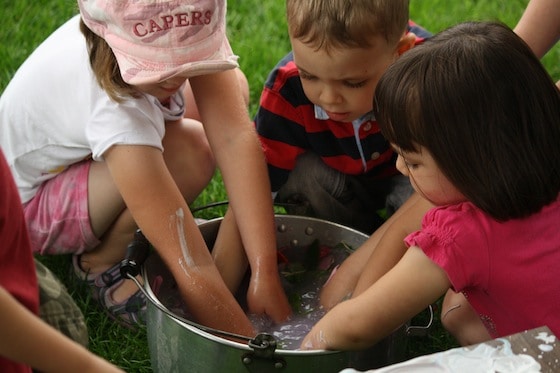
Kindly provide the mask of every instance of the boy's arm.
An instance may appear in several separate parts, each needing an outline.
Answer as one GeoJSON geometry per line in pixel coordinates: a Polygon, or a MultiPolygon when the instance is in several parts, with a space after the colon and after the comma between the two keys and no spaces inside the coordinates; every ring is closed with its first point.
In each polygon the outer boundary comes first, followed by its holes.
{"type": "Polygon", "coordinates": [[[274,215],[269,180],[262,148],[248,114],[246,106],[239,93],[239,84],[234,71],[230,70],[215,74],[191,78],[190,82],[208,139],[224,181],[229,199],[229,203],[235,219],[251,268],[251,287],[249,291],[249,304],[260,296],[270,299],[274,294],[276,307],[272,309],[268,307],[266,311],[276,320],[285,320],[291,312],[287,298],[281,288],[277,264],[277,254],[274,215]],[[275,288],[273,295],[262,290],[275,288]]]}
{"type": "MultiPolygon", "coordinates": [[[[230,291],[235,294],[247,270],[248,261],[238,229],[232,209],[228,209],[221,224],[212,252],[216,265],[230,291]]],[[[274,322],[280,322],[285,321],[287,315],[291,314],[291,309],[282,308],[287,306],[284,301],[286,297],[284,290],[277,274],[271,272],[271,278],[267,278],[255,276],[251,276],[250,285],[247,294],[248,311],[253,314],[267,314],[274,322]]],[[[259,260],[258,253],[254,253],[257,258],[253,259],[253,263],[259,260]]]]}
{"type": "Polygon", "coordinates": [[[108,372],[123,372],[122,370],[90,352],[82,346],[76,343],[44,322],[22,305],[8,292],[0,286],[0,330],[2,330],[2,338],[0,338],[0,355],[8,359],[28,365],[42,372],[72,373],[76,372],[87,373],[108,372]]]}
{"type": "Polygon", "coordinates": [[[450,283],[444,270],[431,261],[418,247],[411,247],[397,265],[365,291],[355,298],[340,303],[327,313],[312,329],[304,339],[301,345],[301,349],[355,350],[370,347],[391,333],[401,325],[409,320],[443,295],[449,287],[450,283]]]}
{"type": "Polygon", "coordinates": [[[300,79],[291,63],[293,56],[290,52],[278,64],[269,75],[262,91],[258,108],[254,120],[254,124],[266,157],[270,181],[273,192],[277,192],[286,182],[296,163],[296,158],[301,154],[309,150],[305,123],[305,108],[309,109],[309,104],[303,93],[300,79]]]}
{"type": "Polygon", "coordinates": [[[216,265],[226,285],[233,294],[235,294],[241,283],[248,267],[248,262],[247,258],[235,219],[233,212],[229,207],[221,223],[212,251],[212,255],[216,265]]]}

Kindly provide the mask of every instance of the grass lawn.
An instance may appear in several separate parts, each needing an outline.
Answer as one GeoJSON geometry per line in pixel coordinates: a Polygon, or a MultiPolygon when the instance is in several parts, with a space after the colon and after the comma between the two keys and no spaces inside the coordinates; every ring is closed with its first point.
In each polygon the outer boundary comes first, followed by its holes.
{"type": "MultiPolygon", "coordinates": [[[[287,35],[283,0],[230,0],[228,11],[228,31],[233,49],[240,57],[240,64],[248,79],[251,90],[250,113],[254,114],[264,80],[269,71],[290,48],[287,35]]],[[[0,0],[3,14],[3,24],[0,30],[0,93],[2,91],[19,65],[47,35],[77,11],[76,0],[53,0],[45,1],[23,0],[16,1],[0,0]]],[[[88,298],[83,290],[68,275],[68,257],[42,258],[67,284],[88,320],[91,350],[113,362],[129,372],[151,372],[150,360],[145,331],[131,332],[116,325],[107,319],[88,298]]],[[[466,20],[500,20],[513,28],[525,8],[528,0],[465,0],[459,1],[437,0],[411,0],[411,18],[434,33],[455,23],[466,20]]],[[[411,339],[409,353],[411,357],[455,347],[454,341],[444,332],[437,321],[429,336],[411,339]]],[[[227,199],[218,173],[211,183],[195,203],[193,207],[227,199]]],[[[542,60],[556,82],[560,79],[560,46],[558,45],[542,60]]],[[[206,211],[198,216],[205,217],[206,211]]]]}

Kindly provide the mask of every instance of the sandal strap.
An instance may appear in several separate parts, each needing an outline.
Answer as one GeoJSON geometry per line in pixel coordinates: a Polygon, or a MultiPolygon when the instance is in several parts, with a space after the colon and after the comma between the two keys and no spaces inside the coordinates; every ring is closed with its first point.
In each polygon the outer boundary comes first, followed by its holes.
{"type": "Polygon", "coordinates": [[[95,286],[102,288],[110,287],[116,283],[124,279],[121,274],[120,269],[120,263],[117,263],[111,267],[94,278],[94,282],[95,286]]]}
{"type": "Polygon", "coordinates": [[[121,264],[117,263],[105,271],[97,274],[93,274],[88,271],[83,270],[81,266],[81,255],[73,255],[72,258],[73,266],[75,275],[81,280],[85,282],[90,286],[103,287],[108,287],[112,285],[123,278],[120,272],[120,268],[121,264]]]}
{"type": "Polygon", "coordinates": [[[91,291],[92,296],[109,317],[121,325],[130,329],[135,329],[140,324],[145,324],[147,307],[146,304],[147,300],[144,294],[139,290],[133,294],[127,299],[118,305],[112,298],[112,294],[115,289],[122,285],[125,279],[122,276],[120,270],[120,263],[116,264],[105,271],[97,274],[92,274],[83,270],[80,264],[80,255],[74,255],[72,258],[74,273],[80,280],[87,284],[91,291]]]}
{"type": "Polygon", "coordinates": [[[111,297],[113,287],[102,289],[99,304],[105,310],[108,316],[123,326],[128,328],[133,329],[139,324],[145,324],[146,320],[147,300],[143,292],[139,290],[132,295],[120,304],[116,304],[111,297]]]}

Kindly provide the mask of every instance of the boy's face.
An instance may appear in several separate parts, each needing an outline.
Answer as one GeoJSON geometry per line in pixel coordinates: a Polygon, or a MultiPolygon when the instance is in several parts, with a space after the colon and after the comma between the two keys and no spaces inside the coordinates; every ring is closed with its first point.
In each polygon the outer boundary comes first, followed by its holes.
{"type": "Polygon", "coordinates": [[[352,121],[371,111],[373,107],[373,98],[376,86],[381,76],[398,55],[395,47],[390,47],[381,36],[373,39],[373,46],[368,48],[354,48],[332,49],[327,54],[325,50],[319,50],[296,39],[291,39],[295,63],[298,68],[304,91],[310,101],[324,109],[332,120],[346,122],[352,121]]]}

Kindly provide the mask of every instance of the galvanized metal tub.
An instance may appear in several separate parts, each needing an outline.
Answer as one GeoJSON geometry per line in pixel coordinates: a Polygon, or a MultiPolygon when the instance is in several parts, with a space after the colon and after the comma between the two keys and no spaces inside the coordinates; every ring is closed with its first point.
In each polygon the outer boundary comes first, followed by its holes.
{"type": "MultiPolygon", "coordinates": [[[[178,293],[173,287],[174,283],[171,275],[158,257],[152,255],[142,267],[142,274],[148,296],[147,325],[148,340],[152,367],[155,372],[167,373],[176,372],[256,372],[338,372],[344,368],[351,367],[361,370],[376,368],[405,360],[409,330],[409,326],[405,325],[370,349],[357,352],[316,350],[312,351],[288,350],[276,349],[275,340],[269,341],[267,336],[260,335],[246,343],[238,343],[211,332],[173,313],[170,298],[176,300],[178,293]],[[152,287],[156,278],[159,284],[156,293],[152,287]]],[[[288,215],[276,215],[278,247],[283,247],[289,245],[295,248],[309,245],[317,238],[323,244],[331,246],[343,242],[356,249],[369,237],[360,232],[338,224],[314,218],[288,215]]],[[[202,223],[200,228],[208,246],[212,247],[222,218],[202,223]]]]}

